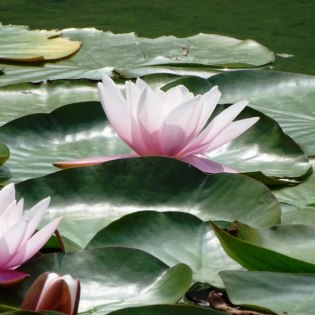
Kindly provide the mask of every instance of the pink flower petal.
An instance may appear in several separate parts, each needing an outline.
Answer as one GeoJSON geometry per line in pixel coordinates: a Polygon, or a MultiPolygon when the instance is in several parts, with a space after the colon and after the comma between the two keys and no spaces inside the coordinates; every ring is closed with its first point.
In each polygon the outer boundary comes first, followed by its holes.
{"type": "Polygon", "coordinates": [[[205,147],[204,152],[209,152],[233,140],[242,134],[254,125],[259,119],[259,117],[255,117],[251,118],[240,120],[233,122],[226,128],[212,141],[205,147]]]}
{"type": "Polygon", "coordinates": [[[183,150],[182,155],[190,155],[197,154],[205,152],[205,147],[229,125],[247,105],[249,101],[241,101],[234,104],[226,109],[214,118],[209,124],[191,144],[187,148],[183,150]]]}
{"type": "MultiPolygon", "coordinates": [[[[27,229],[24,235],[23,241],[21,245],[25,242],[33,235],[46,212],[50,202],[50,197],[49,197],[42,200],[34,206],[29,210],[25,212],[24,219],[27,219],[28,221],[27,229]]],[[[19,249],[22,247],[20,245],[19,249]]]]}
{"type": "Polygon", "coordinates": [[[95,165],[114,160],[128,158],[138,157],[138,154],[137,154],[133,152],[132,153],[126,154],[114,155],[110,156],[94,157],[82,159],[75,160],[63,161],[53,163],[53,165],[62,169],[73,168],[90,166],[95,165]]]}
{"type": "Polygon", "coordinates": [[[141,155],[143,154],[147,154],[149,151],[145,142],[142,135],[138,121],[138,109],[139,99],[141,95],[142,91],[146,85],[142,80],[137,80],[138,86],[131,81],[126,81],[125,85],[126,87],[126,93],[127,103],[130,109],[131,115],[131,142],[129,145],[134,151],[141,155]],[[144,83],[140,84],[140,82],[141,81],[144,83]],[[144,86],[141,90],[141,86],[144,86]]]}
{"type": "MultiPolygon", "coordinates": [[[[140,153],[138,149],[136,152],[142,155],[159,155],[162,150],[159,132],[164,120],[164,114],[161,108],[161,103],[153,91],[146,86],[141,93],[139,100],[137,118],[139,127],[145,147],[140,153]]],[[[132,145],[130,147],[134,149],[132,145]]]]}
{"type": "Polygon", "coordinates": [[[131,119],[130,121],[131,114],[128,106],[125,100],[118,89],[110,78],[104,76],[103,83],[98,83],[98,89],[99,95],[103,108],[110,123],[115,130],[122,139],[129,145],[131,140],[131,119]]]}
{"type": "Polygon", "coordinates": [[[162,144],[162,150],[161,155],[170,156],[176,156],[196,135],[196,129],[198,125],[202,111],[202,107],[199,101],[200,97],[196,97],[185,102],[179,107],[175,108],[166,118],[164,123],[161,129],[160,135],[162,144]]]}
{"type": "Polygon", "coordinates": [[[22,264],[28,260],[36,254],[44,245],[55,231],[57,228],[62,218],[57,218],[49,223],[31,237],[26,243],[12,258],[4,267],[4,268],[8,269],[16,267],[22,264]]]}
{"type": "Polygon", "coordinates": [[[0,287],[5,286],[10,286],[15,284],[21,281],[30,275],[17,270],[0,270],[0,287]]]}
{"type": "Polygon", "coordinates": [[[206,124],[213,112],[221,96],[221,92],[218,90],[218,86],[214,86],[211,90],[206,93],[202,95],[200,101],[203,106],[203,110],[197,129],[198,134],[206,124]]]}
{"type": "Polygon", "coordinates": [[[0,215],[7,207],[11,202],[15,200],[15,188],[13,184],[10,184],[6,186],[0,191],[0,215]]]}
{"type": "Polygon", "coordinates": [[[220,173],[224,172],[233,173],[238,173],[238,171],[234,169],[217,162],[211,160],[206,157],[194,155],[189,155],[191,156],[186,156],[178,158],[180,160],[189,164],[206,173],[220,173]]]}
{"type": "Polygon", "coordinates": [[[169,114],[172,111],[179,106],[184,102],[190,100],[194,98],[194,96],[186,87],[182,85],[178,85],[170,89],[165,92],[161,99],[162,108],[161,109],[165,114],[165,116],[169,114]]]}
{"type": "MultiPolygon", "coordinates": [[[[24,219],[14,226],[7,231],[0,240],[1,255],[0,256],[0,269],[10,269],[5,267],[9,261],[13,258],[21,244],[24,245],[25,243],[23,244],[24,235],[26,231],[27,227],[27,223],[24,219]]],[[[17,266],[13,266],[11,267],[15,267],[17,266]]]]}

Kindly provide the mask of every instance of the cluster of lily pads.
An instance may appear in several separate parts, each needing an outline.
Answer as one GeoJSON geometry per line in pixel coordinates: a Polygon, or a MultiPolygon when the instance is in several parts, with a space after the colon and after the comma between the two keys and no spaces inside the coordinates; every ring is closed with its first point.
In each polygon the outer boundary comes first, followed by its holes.
{"type": "Polygon", "coordinates": [[[277,61],[273,52],[252,40],[240,40],[219,35],[201,34],[186,38],[168,36],[152,39],[138,37],[134,34],[115,34],[92,29],[68,29],[60,31],[32,31],[23,26],[6,26],[0,25],[0,184],[5,187],[14,182],[18,199],[24,198],[26,209],[48,196],[52,200],[41,225],[63,216],[56,238],[52,237],[40,252],[16,269],[29,277],[16,284],[0,288],[0,310],[8,315],[19,309],[27,292],[37,277],[46,271],[64,275],[69,274],[81,283],[79,313],[100,314],[256,314],[313,314],[315,283],[315,256],[312,251],[315,234],[313,156],[315,152],[314,140],[315,114],[314,108],[315,76],[273,71],[272,64],[277,61]],[[210,119],[222,113],[232,104],[244,99],[250,102],[236,120],[259,117],[258,122],[236,139],[206,153],[206,159],[239,170],[239,174],[223,173],[211,174],[203,172],[189,164],[166,156],[145,156],[113,160],[101,164],[60,170],[53,165],[61,161],[131,153],[130,149],[119,137],[105,116],[97,91],[97,84],[104,74],[112,78],[122,94],[126,94],[125,81],[140,78],[155,91],[167,91],[182,84],[195,95],[204,95],[217,85],[222,95],[210,119]]]}

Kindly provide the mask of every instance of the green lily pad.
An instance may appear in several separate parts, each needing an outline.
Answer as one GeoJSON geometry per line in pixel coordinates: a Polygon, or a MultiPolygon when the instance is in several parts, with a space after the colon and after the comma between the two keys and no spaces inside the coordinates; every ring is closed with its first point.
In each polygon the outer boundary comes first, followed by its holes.
{"type": "Polygon", "coordinates": [[[88,249],[109,246],[119,246],[135,248],[145,251],[158,258],[168,265],[173,266],[179,263],[185,263],[193,270],[193,281],[208,282],[215,286],[222,286],[221,280],[218,276],[218,272],[222,270],[237,269],[241,267],[226,255],[215,235],[207,223],[188,213],[176,212],[163,212],[143,211],[127,215],[115,221],[97,233],[87,246],[88,249]]]}
{"type": "Polygon", "coordinates": [[[229,297],[232,302],[237,305],[256,306],[270,310],[278,314],[289,314],[314,315],[315,284],[315,275],[311,274],[297,274],[283,273],[265,272],[225,271],[220,273],[225,285],[229,297]]]}
{"type": "Polygon", "coordinates": [[[90,101],[98,101],[98,94],[95,82],[84,80],[75,80],[67,81],[60,80],[56,81],[41,83],[40,85],[27,83],[7,86],[0,89],[0,126],[10,121],[29,114],[42,113],[48,113],[61,106],[71,103],[90,101]]]}
{"type": "Polygon", "coordinates": [[[30,30],[24,26],[17,26],[9,25],[5,26],[0,23],[0,60],[11,61],[36,62],[42,62],[44,61],[61,59],[70,56],[80,49],[81,43],[80,41],[72,41],[61,37],[61,33],[54,30],[49,31],[43,30],[30,30]]]}
{"type": "MultiPolygon", "coordinates": [[[[54,81],[43,82],[40,84],[25,83],[7,86],[0,89],[0,126],[10,121],[29,114],[44,113],[48,113],[64,105],[80,102],[93,101],[98,101],[99,99],[96,84],[96,82],[87,80],[58,80],[54,81]]],[[[143,79],[154,89],[158,89],[167,83],[178,79],[178,75],[156,74],[148,75],[143,79]]],[[[124,81],[116,79],[115,82],[123,91],[125,87],[124,81]]],[[[211,85],[206,81],[209,87],[211,85]]]]}
{"type": "Polygon", "coordinates": [[[304,206],[300,207],[289,204],[282,203],[281,206],[281,220],[282,224],[299,224],[310,225],[315,226],[315,207],[313,206],[304,206]]]}
{"type": "Polygon", "coordinates": [[[268,227],[280,222],[280,207],[278,202],[267,188],[259,182],[243,175],[223,174],[207,175],[179,161],[167,158],[150,157],[118,160],[91,167],[64,170],[42,177],[29,180],[16,185],[17,195],[25,199],[26,206],[31,205],[48,195],[52,197],[49,213],[45,218],[46,222],[55,217],[63,216],[63,220],[59,228],[60,233],[80,246],[84,247],[97,232],[113,221],[133,212],[145,210],[168,211],[178,211],[190,213],[204,221],[211,220],[224,220],[228,221],[239,220],[256,227],[268,227]]]}
{"type": "Polygon", "coordinates": [[[182,263],[171,268],[156,258],[142,251],[128,248],[108,248],[73,253],[59,254],[47,254],[33,260],[19,268],[31,276],[21,283],[11,288],[0,289],[0,303],[19,307],[25,293],[37,276],[48,270],[62,274],[70,274],[73,278],[81,280],[81,295],[79,307],[79,312],[90,310],[89,314],[106,314],[114,310],[132,306],[165,303],[175,303],[189,288],[191,281],[191,269],[182,263]]]}
{"type": "Polygon", "coordinates": [[[6,162],[10,155],[10,151],[8,147],[5,144],[1,143],[0,144],[0,165],[2,165],[6,162]]]}
{"type": "MultiPolygon", "coordinates": [[[[90,102],[88,103],[76,103],[61,107],[50,114],[36,114],[23,117],[12,121],[0,127],[0,141],[6,143],[11,152],[11,158],[6,164],[12,173],[11,182],[17,182],[56,171],[52,163],[64,160],[70,160],[96,156],[105,156],[128,153],[131,151],[114,132],[107,120],[100,103],[90,102]]],[[[285,135],[274,121],[260,113],[248,108],[242,113],[242,117],[255,116],[261,116],[260,120],[256,125],[234,141],[212,152],[208,155],[215,160],[245,172],[262,171],[266,176],[279,177],[286,177],[284,183],[291,182],[287,177],[293,177],[294,182],[308,172],[310,167],[307,159],[301,150],[289,137],[285,135]]]]}
{"type": "MultiPolygon", "coordinates": [[[[0,68],[4,67],[4,75],[0,76],[0,86],[17,83],[36,81],[63,79],[78,79],[82,78],[96,80],[101,79],[101,74],[105,72],[110,75],[114,68],[132,68],[156,65],[198,65],[211,66],[215,65],[224,67],[229,66],[238,67],[263,65],[274,61],[274,54],[267,48],[252,40],[246,40],[242,41],[234,38],[219,35],[207,34],[200,34],[185,38],[177,38],[173,36],[165,36],[153,39],[138,37],[133,33],[121,34],[115,34],[94,29],[71,29],[61,31],[62,35],[71,39],[81,41],[83,47],[72,59],[63,60],[57,63],[49,63],[36,67],[24,67],[11,64],[0,64],[0,68]]],[[[155,73],[154,68],[151,73],[155,73]]]]}
{"type": "MultiPolygon", "coordinates": [[[[289,244],[285,244],[283,237],[284,235],[292,242],[291,236],[287,236],[287,227],[284,226],[283,230],[279,227],[271,227],[265,234],[263,239],[257,230],[255,234],[244,239],[235,237],[221,229],[212,223],[212,226],[222,246],[228,255],[244,267],[250,270],[256,270],[280,272],[309,273],[315,273],[315,264],[311,258],[310,260],[311,254],[308,255],[307,252],[310,248],[299,243],[297,245],[289,247],[289,244]],[[271,244],[271,239],[268,243],[267,239],[274,229],[279,229],[282,233],[276,234],[277,238],[275,240],[276,244],[271,244]],[[305,254],[306,259],[302,256],[305,254]]],[[[299,230],[303,232],[299,239],[303,238],[304,235],[313,234],[312,227],[302,226],[291,226],[292,234],[296,237],[299,232],[295,233],[299,230]],[[309,233],[304,233],[307,229],[309,233]]],[[[238,223],[240,226],[240,230],[236,233],[242,235],[241,232],[242,225],[238,223]]],[[[251,228],[248,226],[247,230],[251,228]]]]}
{"type": "Polygon", "coordinates": [[[297,74],[273,71],[234,71],[236,72],[223,73],[213,76],[208,81],[214,85],[218,85],[222,93],[221,103],[231,103],[242,99],[246,99],[250,101],[250,106],[258,110],[275,119],[280,125],[286,133],[290,136],[300,145],[307,155],[315,155],[314,135],[315,123],[315,76],[297,74]]]}
{"type": "Polygon", "coordinates": [[[223,315],[223,313],[205,308],[187,305],[151,305],[153,306],[130,307],[112,312],[111,311],[110,315],[166,315],[164,314],[171,315],[223,315]]]}
{"type": "MultiPolygon", "coordinates": [[[[314,171],[304,182],[296,186],[287,188],[283,187],[274,189],[273,192],[278,199],[282,202],[294,205],[298,207],[304,207],[309,205],[311,206],[315,204],[315,193],[314,195],[315,187],[315,176],[314,171]]],[[[314,169],[315,163],[315,159],[310,159],[311,164],[314,169]]]]}

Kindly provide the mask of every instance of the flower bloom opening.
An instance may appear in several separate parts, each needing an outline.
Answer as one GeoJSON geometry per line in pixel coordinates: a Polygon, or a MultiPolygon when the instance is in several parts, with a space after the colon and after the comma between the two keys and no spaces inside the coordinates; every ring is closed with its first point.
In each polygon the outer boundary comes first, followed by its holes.
{"type": "Polygon", "coordinates": [[[219,101],[221,94],[216,86],[203,95],[193,95],[183,84],[172,88],[165,92],[161,90],[155,92],[139,77],[136,82],[125,81],[126,98],[122,95],[115,83],[107,76],[103,76],[103,82],[98,84],[99,95],[103,108],[110,123],[122,140],[134,151],[130,154],[91,158],[53,163],[54,165],[63,168],[92,165],[120,158],[146,156],[162,156],[174,158],[190,164],[207,173],[215,173],[224,171],[235,172],[235,170],[209,159],[206,154],[235,139],[251,127],[258,121],[259,117],[254,117],[233,121],[247,105],[248,101],[242,100],[232,105],[223,111],[208,123],[210,117],[219,101]]]}
{"type": "Polygon", "coordinates": [[[23,199],[17,202],[15,199],[15,188],[13,184],[9,184],[0,191],[0,279],[0,286],[10,285],[22,280],[28,275],[16,269],[36,254],[40,249],[48,240],[57,228],[61,220],[61,217],[54,220],[35,233],[35,232],[47,209],[50,201],[49,197],[41,201],[27,211],[23,212],[23,199]]]}

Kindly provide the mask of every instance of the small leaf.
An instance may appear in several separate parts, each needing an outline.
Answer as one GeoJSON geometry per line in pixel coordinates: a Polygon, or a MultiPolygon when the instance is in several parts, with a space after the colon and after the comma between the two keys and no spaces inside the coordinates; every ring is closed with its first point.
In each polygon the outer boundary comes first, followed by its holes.
{"type": "Polygon", "coordinates": [[[9,61],[38,62],[61,59],[70,56],[80,49],[81,43],[80,41],[72,41],[61,37],[61,33],[54,30],[50,31],[42,30],[28,30],[28,28],[24,26],[15,26],[11,25],[5,26],[0,24],[0,60],[9,61]]]}

